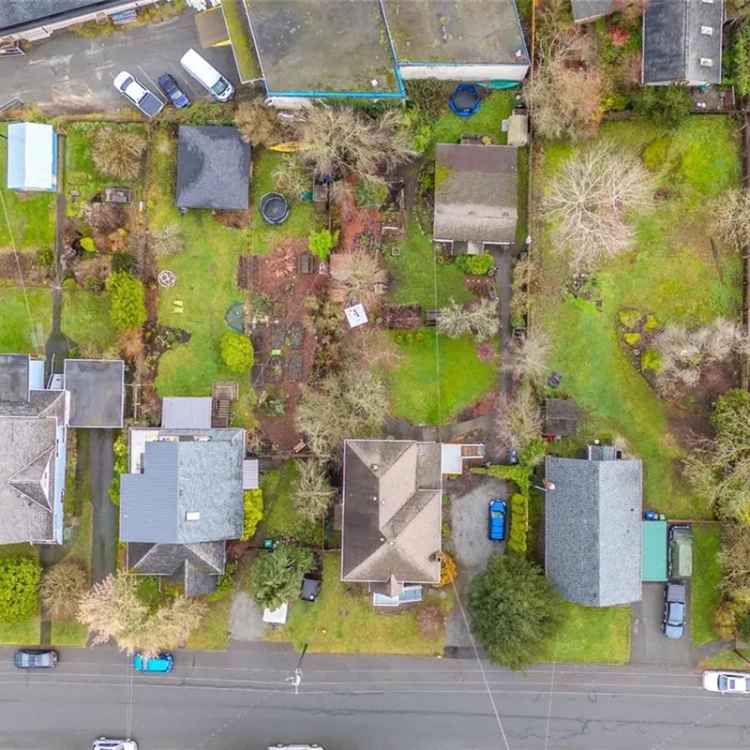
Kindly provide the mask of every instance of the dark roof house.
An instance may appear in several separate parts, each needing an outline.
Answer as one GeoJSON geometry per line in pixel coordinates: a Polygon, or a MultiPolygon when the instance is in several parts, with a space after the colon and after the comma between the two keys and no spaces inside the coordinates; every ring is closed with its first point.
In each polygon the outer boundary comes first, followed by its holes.
{"type": "Polygon", "coordinates": [[[615,451],[590,451],[589,459],[547,457],[545,464],[545,561],[546,574],[566,600],[586,606],[601,607],[632,603],[641,599],[641,528],[642,506],[642,465],[640,460],[617,460],[615,451]]]}
{"type": "Polygon", "coordinates": [[[720,83],[722,64],[722,33],[724,17],[724,0],[707,1],[703,0],[649,0],[643,18],[643,41],[642,84],[649,85],[685,84],[695,86],[720,83]]]}
{"type": "Polygon", "coordinates": [[[132,428],[130,432],[130,473],[122,475],[120,498],[120,539],[128,544],[127,568],[139,574],[167,576],[183,584],[186,595],[207,594],[215,588],[217,577],[223,574],[225,563],[225,541],[239,538],[243,529],[243,462],[245,451],[245,431],[240,429],[188,429],[132,428]]]}
{"type": "Polygon", "coordinates": [[[63,524],[62,502],[65,484],[67,397],[64,391],[53,391],[44,389],[44,362],[32,360],[26,355],[0,354],[0,544],[21,543],[61,544],[63,524]]]}
{"type": "Polygon", "coordinates": [[[440,580],[441,521],[442,489],[440,444],[397,440],[345,440],[344,449],[342,559],[341,577],[343,581],[369,583],[372,591],[398,596],[405,583],[436,583],[440,580]]]}
{"type": "Polygon", "coordinates": [[[617,0],[571,0],[571,6],[574,22],[579,23],[589,22],[608,15],[614,11],[617,0]]]}
{"type": "Polygon", "coordinates": [[[199,208],[226,210],[243,210],[248,209],[251,166],[251,146],[243,141],[238,130],[234,127],[212,126],[180,126],[178,137],[176,203],[180,209],[199,208]]]}
{"type": "Polygon", "coordinates": [[[511,244],[515,239],[517,220],[517,194],[518,186],[517,163],[517,149],[512,146],[468,144],[437,144],[436,152],[434,226],[433,235],[437,242],[468,243],[468,253],[480,252],[485,244],[511,244]]]}

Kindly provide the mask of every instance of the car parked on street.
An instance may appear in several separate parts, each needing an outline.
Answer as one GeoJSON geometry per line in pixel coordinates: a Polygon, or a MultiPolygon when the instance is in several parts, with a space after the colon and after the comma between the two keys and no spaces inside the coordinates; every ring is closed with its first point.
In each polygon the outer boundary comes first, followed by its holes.
{"type": "Polygon", "coordinates": [[[15,666],[19,669],[52,669],[56,667],[59,659],[59,655],[57,651],[52,649],[38,649],[27,648],[20,649],[15,653],[14,660],[15,666]]]}
{"type": "Polygon", "coordinates": [[[662,624],[662,631],[667,638],[674,639],[682,638],[684,634],[687,614],[686,591],[686,586],[682,584],[674,584],[670,583],[665,586],[665,595],[664,612],[662,624]]]}
{"type": "Polygon", "coordinates": [[[710,670],[703,673],[703,687],[707,690],[712,692],[745,694],[750,692],[750,674],[746,673],[734,673],[710,670]]]}
{"type": "Polygon", "coordinates": [[[152,118],[159,114],[164,106],[162,100],[153,93],[144,87],[130,74],[126,71],[122,71],[114,78],[114,85],[117,90],[146,116],[152,118]]]}
{"type": "Polygon", "coordinates": [[[133,666],[136,672],[159,673],[166,673],[172,671],[174,663],[173,655],[169,653],[161,653],[156,657],[144,658],[142,654],[136,653],[133,658],[133,666]]]}
{"type": "Polygon", "coordinates": [[[490,501],[489,506],[489,515],[488,536],[491,541],[501,541],[505,539],[506,520],[507,510],[507,504],[505,500],[496,498],[490,501]]]}
{"type": "Polygon", "coordinates": [[[93,741],[92,750],[138,750],[138,746],[135,740],[129,739],[114,739],[103,737],[101,737],[93,741]]]}
{"type": "Polygon", "coordinates": [[[189,98],[179,86],[176,80],[171,74],[165,73],[158,78],[158,84],[161,91],[175,107],[180,108],[188,107],[192,102],[189,98]]]}

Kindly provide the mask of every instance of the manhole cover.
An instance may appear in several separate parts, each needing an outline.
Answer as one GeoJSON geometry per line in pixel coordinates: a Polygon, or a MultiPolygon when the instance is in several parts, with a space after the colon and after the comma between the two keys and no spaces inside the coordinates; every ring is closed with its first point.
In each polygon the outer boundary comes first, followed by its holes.
{"type": "Polygon", "coordinates": [[[159,272],[157,279],[159,285],[164,288],[170,288],[175,286],[176,280],[176,275],[174,271],[168,270],[163,270],[159,272]]]}

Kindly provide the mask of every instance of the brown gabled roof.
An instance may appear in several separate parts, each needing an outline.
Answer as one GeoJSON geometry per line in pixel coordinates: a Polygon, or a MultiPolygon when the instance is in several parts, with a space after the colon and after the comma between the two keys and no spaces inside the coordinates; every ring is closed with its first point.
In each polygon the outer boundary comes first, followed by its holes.
{"type": "Polygon", "coordinates": [[[435,555],[441,548],[441,508],[442,486],[439,444],[392,440],[347,440],[344,447],[344,480],[342,580],[353,582],[385,582],[393,578],[402,583],[437,583],[440,577],[440,564],[435,555]]]}

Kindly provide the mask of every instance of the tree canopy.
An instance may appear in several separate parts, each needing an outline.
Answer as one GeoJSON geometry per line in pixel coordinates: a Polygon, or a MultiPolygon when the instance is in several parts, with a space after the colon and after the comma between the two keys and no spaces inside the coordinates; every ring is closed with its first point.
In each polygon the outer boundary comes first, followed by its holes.
{"type": "Polygon", "coordinates": [[[295,600],[299,595],[304,575],[314,567],[313,554],[308,550],[287,545],[279,545],[270,553],[262,553],[256,559],[251,569],[250,592],[260,607],[276,609],[286,602],[295,600]]]}

